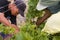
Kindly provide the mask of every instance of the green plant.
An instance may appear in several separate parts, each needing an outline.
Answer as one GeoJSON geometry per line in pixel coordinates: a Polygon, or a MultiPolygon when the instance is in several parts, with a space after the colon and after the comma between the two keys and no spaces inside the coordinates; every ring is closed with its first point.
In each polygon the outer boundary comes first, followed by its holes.
{"type": "MultiPolygon", "coordinates": [[[[36,7],[38,0],[29,0],[29,4],[28,2],[29,6],[28,13],[26,17],[28,21],[26,23],[24,26],[21,26],[20,31],[19,33],[13,35],[10,40],[52,40],[50,39],[55,40],[60,40],[60,36],[51,36],[51,35],[44,32],[41,32],[42,28],[44,27],[45,23],[42,23],[39,27],[38,29],[37,26],[31,22],[31,19],[35,17],[41,17],[42,15],[42,11],[38,11],[37,12],[36,7]]],[[[5,34],[13,34],[15,29],[13,28],[7,27],[2,24],[0,26],[0,32],[3,32],[5,34]]],[[[1,37],[0,36],[0,38],[1,38],[1,37]]]]}
{"type": "Polygon", "coordinates": [[[28,10],[27,17],[29,20],[36,17],[41,17],[42,13],[42,11],[38,11],[36,8],[37,4],[39,0],[29,0],[28,4],[29,6],[28,10]]]}
{"type": "Polygon", "coordinates": [[[15,29],[11,27],[5,26],[2,24],[0,24],[0,32],[4,33],[5,34],[14,34],[12,33],[16,30],[15,29]]]}

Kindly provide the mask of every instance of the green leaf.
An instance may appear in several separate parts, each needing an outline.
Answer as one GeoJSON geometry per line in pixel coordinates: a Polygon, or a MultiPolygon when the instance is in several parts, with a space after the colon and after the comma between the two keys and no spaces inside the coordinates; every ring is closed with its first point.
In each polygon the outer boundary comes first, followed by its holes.
{"type": "Polygon", "coordinates": [[[2,36],[0,36],[0,40],[3,40],[2,36]]]}
{"type": "Polygon", "coordinates": [[[60,40],[60,36],[55,36],[54,35],[53,40],[60,40]]]}

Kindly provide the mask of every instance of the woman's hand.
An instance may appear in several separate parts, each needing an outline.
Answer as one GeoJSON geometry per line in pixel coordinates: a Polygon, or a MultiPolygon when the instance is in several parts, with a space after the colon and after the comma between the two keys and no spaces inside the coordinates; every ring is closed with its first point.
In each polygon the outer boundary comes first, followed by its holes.
{"type": "Polygon", "coordinates": [[[16,25],[12,24],[12,27],[15,28],[15,32],[13,33],[18,33],[20,30],[16,25]]]}

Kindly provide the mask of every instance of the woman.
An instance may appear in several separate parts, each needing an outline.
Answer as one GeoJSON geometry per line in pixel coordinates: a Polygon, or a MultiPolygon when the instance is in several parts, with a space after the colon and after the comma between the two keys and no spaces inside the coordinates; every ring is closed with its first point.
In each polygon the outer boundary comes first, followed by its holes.
{"type": "MultiPolygon", "coordinates": [[[[21,13],[20,14],[24,17],[24,12],[26,7],[25,3],[21,0],[14,0],[10,1],[6,0],[0,0],[0,23],[2,23],[6,26],[12,27],[16,29],[15,32],[15,33],[19,32],[19,29],[16,24],[16,18],[17,14],[21,13]],[[10,19],[11,23],[9,21],[10,19]]],[[[3,37],[6,37],[5,34],[0,33],[3,37]]]]}

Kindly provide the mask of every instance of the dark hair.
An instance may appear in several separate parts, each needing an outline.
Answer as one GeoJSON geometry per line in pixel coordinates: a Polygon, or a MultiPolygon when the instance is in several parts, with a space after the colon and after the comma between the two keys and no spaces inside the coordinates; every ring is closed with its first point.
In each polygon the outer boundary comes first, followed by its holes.
{"type": "Polygon", "coordinates": [[[18,0],[16,0],[16,3],[15,3],[19,9],[19,14],[20,12],[21,16],[24,16],[24,12],[26,8],[26,4],[22,1],[18,0]]]}

